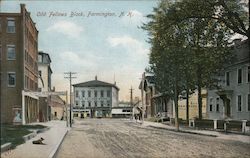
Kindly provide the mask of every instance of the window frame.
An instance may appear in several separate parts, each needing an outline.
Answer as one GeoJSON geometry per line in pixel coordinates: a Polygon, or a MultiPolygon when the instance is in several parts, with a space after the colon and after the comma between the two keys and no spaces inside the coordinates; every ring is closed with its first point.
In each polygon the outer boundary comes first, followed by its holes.
{"type": "Polygon", "coordinates": [[[7,72],[7,81],[8,87],[16,87],[16,72],[7,72]],[[14,78],[14,85],[10,85],[9,82],[9,74],[14,74],[15,75],[14,78]]]}
{"type": "Polygon", "coordinates": [[[237,111],[238,112],[242,112],[242,103],[243,99],[242,95],[238,94],[236,99],[237,111]],[[240,111],[239,108],[239,95],[240,97],[240,111]]]}
{"type": "Polygon", "coordinates": [[[6,33],[16,33],[16,22],[15,18],[7,18],[7,22],[6,33]],[[14,27],[14,31],[13,32],[9,32],[9,27],[14,27]],[[9,26],[9,22],[14,22],[14,26],[9,26]]]}
{"type": "Polygon", "coordinates": [[[111,97],[111,91],[109,90],[107,90],[107,97],[111,97]]]}
{"type": "Polygon", "coordinates": [[[81,104],[81,105],[84,109],[85,105],[85,101],[82,101],[81,104]]]}
{"type": "Polygon", "coordinates": [[[220,104],[220,98],[218,96],[216,99],[216,112],[220,112],[220,108],[219,110],[220,104]]]}
{"type": "Polygon", "coordinates": [[[226,71],[225,74],[225,84],[226,86],[230,86],[230,71],[226,71]]]}
{"type": "Polygon", "coordinates": [[[237,84],[242,84],[243,82],[243,73],[242,68],[238,68],[237,71],[237,84]],[[239,69],[241,73],[240,77],[239,75],[239,69]],[[239,80],[239,76],[240,78],[242,80],[239,80]],[[240,83],[238,82],[241,81],[240,83]]]}
{"type": "Polygon", "coordinates": [[[81,92],[82,97],[85,97],[85,91],[83,89],[81,92]]]}
{"type": "Polygon", "coordinates": [[[97,91],[96,89],[94,92],[94,97],[97,97],[98,96],[97,91]]]}
{"type": "Polygon", "coordinates": [[[209,112],[213,112],[213,97],[210,97],[209,100],[209,112]]]}
{"type": "Polygon", "coordinates": [[[80,97],[79,96],[79,91],[77,89],[75,92],[76,98],[80,97]]]}
{"type": "Polygon", "coordinates": [[[6,53],[7,51],[6,56],[7,60],[11,61],[12,60],[16,60],[16,46],[12,44],[8,44],[6,48],[6,53]],[[9,47],[14,48],[14,58],[9,58],[9,53],[8,48],[11,48],[9,47]]]}

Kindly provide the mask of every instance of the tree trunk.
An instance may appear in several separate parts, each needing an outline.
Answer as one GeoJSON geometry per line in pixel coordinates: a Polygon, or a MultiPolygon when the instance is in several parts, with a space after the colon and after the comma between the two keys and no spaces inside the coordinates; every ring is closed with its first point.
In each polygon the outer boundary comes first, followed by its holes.
{"type": "Polygon", "coordinates": [[[198,117],[200,121],[202,118],[202,103],[201,88],[201,83],[202,85],[201,80],[201,71],[200,73],[201,69],[200,71],[200,66],[198,66],[197,76],[197,80],[198,84],[197,82],[198,92],[198,117]]]}
{"type": "Polygon", "coordinates": [[[189,124],[189,88],[187,85],[186,96],[186,123],[189,124]]]}
{"type": "Polygon", "coordinates": [[[175,109],[175,126],[177,131],[179,131],[179,127],[178,114],[178,90],[177,89],[178,83],[176,78],[175,85],[174,99],[175,109]]]}

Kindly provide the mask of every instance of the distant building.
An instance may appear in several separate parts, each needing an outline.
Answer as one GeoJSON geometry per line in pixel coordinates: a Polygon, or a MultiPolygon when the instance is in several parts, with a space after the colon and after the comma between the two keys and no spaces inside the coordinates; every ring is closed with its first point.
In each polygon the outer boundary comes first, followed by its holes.
{"type": "MultiPolygon", "coordinates": [[[[194,93],[189,96],[189,119],[191,119],[198,118],[198,94],[197,89],[194,93]]],[[[178,101],[178,117],[184,120],[186,120],[186,98],[184,97],[180,97],[178,101]]],[[[207,118],[207,110],[206,112],[207,106],[207,92],[204,88],[201,93],[202,97],[202,118],[207,118]]]]}
{"type": "Polygon", "coordinates": [[[39,74],[38,89],[40,91],[50,91],[52,90],[51,81],[51,76],[53,72],[52,72],[50,64],[51,64],[51,60],[49,54],[47,53],[45,53],[41,51],[39,51],[38,58],[38,70],[39,74]]]}
{"type": "Polygon", "coordinates": [[[74,89],[74,105],[73,110],[75,114],[73,115],[77,115],[78,112],[85,113],[85,116],[88,115],[91,117],[111,117],[111,113],[112,107],[118,106],[118,102],[119,88],[114,84],[109,83],[97,80],[97,77],[95,77],[95,80],[85,82],[73,85],[74,89]]]}
{"type": "Polygon", "coordinates": [[[145,111],[145,117],[153,117],[155,114],[155,109],[152,105],[152,97],[155,93],[154,77],[153,74],[147,73],[144,72],[142,75],[142,79],[140,83],[139,88],[141,91],[141,101],[143,105],[142,110],[144,109],[145,111]]]}
{"type": "MultiPolygon", "coordinates": [[[[49,54],[39,51],[38,56],[38,70],[39,74],[38,87],[38,91],[43,92],[48,92],[52,90],[51,87],[51,79],[52,71],[50,66],[51,62],[51,60],[49,54]]],[[[51,106],[49,106],[49,102],[51,97],[39,97],[39,121],[41,122],[48,121],[52,118],[50,116],[51,110],[51,106]]]]}
{"type": "Polygon", "coordinates": [[[56,95],[53,95],[49,96],[49,102],[48,102],[50,109],[51,109],[49,114],[50,114],[51,121],[52,120],[64,120],[66,116],[66,104],[64,100],[60,97],[56,95]]]}
{"type": "Polygon", "coordinates": [[[207,111],[209,119],[222,119],[245,120],[250,120],[250,70],[249,47],[249,41],[247,40],[244,41],[236,40],[234,45],[232,48],[233,54],[235,55],[234,59],[236,59],[230,64],[225,65],[223,70],[221,71],[220,76],[217,76],[220,81],[219,84],[221,88],[219,89],[208,89],[207,106],[207,111]]]}
{"type": "Polygon", "coordinates": [[[1,82],[1,93],[0,97],[1,115],[1,123],[28,123],[37,121],[38,117],[38,97],[33,95],[29,92],[33,91],[37,91],[38,87],[38,69],[37,65],[38,51],[38,31],[35,24],[31,18],[30,13],[25,9],[25,5],[21,4],[21,13],[0,13],[0,56],[1,70],[0,74],[1,82]]]}
{"type": "Polygon", "coordinates": [[[147,73],[144,72],[142,75],[142,79],[140,83],[139,88],[141,91],[141,96],[142,100],[141,105],[142,103],[145,111],[145,116],[146,118],[155,117],[166,117],[170,118],[173,117],[173,103],[170,98],[162,93],[159,93],[155,87],[155,79],[153,74],[147,73]]]}

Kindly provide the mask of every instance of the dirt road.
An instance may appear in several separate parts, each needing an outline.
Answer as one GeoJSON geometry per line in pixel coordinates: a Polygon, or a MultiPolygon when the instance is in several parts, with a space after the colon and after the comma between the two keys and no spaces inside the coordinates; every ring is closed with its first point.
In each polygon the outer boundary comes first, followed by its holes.
{"type": "Polygon", "coordinates": [[[227,140],[217,139],[219,138],[182,133],[178,133],[165,130],[150,128],[141,128],[139,124],[133,123],[127,120],[111,119],[85,119],[87,120],[76,121],[72,129],[67,135],[58,152],[57,157],[60,158],[67,158],[71,157],[82,158],[140,158],[176,157],[246,157],[250,157],[250,144],[227,140]]]}

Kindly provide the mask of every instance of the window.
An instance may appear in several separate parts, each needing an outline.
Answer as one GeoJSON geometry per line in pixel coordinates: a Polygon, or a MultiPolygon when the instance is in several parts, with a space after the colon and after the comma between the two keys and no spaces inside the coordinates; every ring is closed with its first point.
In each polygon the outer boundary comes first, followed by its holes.
{"type": "Polygon", "coordinates": [[[89,100],[88,105],[90,108],[91,106],[91,102],[89,100]]]}
{"type": "Polygon", "coordinates": [[[15,46],[13,45],[7,45],[7,59],[10,60],[15,60],[16,59],[15,46]]]}
{"type": "Polygon", "coordinates": [[[85,103],[86,102],[82,101],[82,107],[85,107],[85,103]]]}
{"type": "Polygon", "coordinates": [[[210,112],[213,111],[213,98],[210,98],[209,110],[210,112]]]}
{"type": "Polygon", "coordinates": [[[101,90],[101,97],[103,97],[103,90],[101,90]]]}
{"type": "Polygon", "coordinates": [[[16,83],[16,74],[13,72],[9,72],[7,77],[8,77],[7,81],[8,79],[8,87],[15,87],[16,83]]]}
{"type": "Polygon", "coordinates": [[[101,106],[102,108],[104,104],[102,100],[101,102],[101,106]]]}
{"type": "Polygon", "coordinates": [[[238,74],[237,72],[238,76],[238,84],[241,84],[242,82],[242,69],[238,69],[238,74]]]}
{"type": "Polygon", "coordinates": [[[237,104],[238,110],[240,113],[242,104],[242,99],[241,95],[238,95],[237,98],[237,104]]]}
{"type": "Polygon", "coordinates": [[[216,112],[219,112],[219,98],[216,98],[216,112]]]}
{"type": "Polygon", "coordinates": [[[15,20],[13,18],[9,18],[7,21],[7,33],[15,33],[15,20]]]}
{"type": "Polygon", "coordinates": [[[94,105],[95,103],[95,107],[97,107],[97,102],[95,101],[94,105]]]}
{"type": "Polygon", "coordinates": [[[54,112],[54,116],[57,117],[57,112],[54,112]]]}
{"type": "Polygon", "coordinates": [[[230,84],[230,72],[226,72],[226,86],[229,86],[230,84]]]}
{"type": "Polygon", "coordinates": [[[85,97],[85,91],[82,91],[82,97],[85,97]]]}
{"type": "Polygon", "coordinates": [[[76,92],[76,97],[79,97],[79,93],[77,89],[76,92]]]}
{"type": "Polygon", "coordinates": [[[107,101],[107,106],[110,106],[110,101],[107,101]]]}
{"type": "Polygon", "coordinates": [[[97,97],[97,91],[95,89],[94,93],[94,96],[97,97]]]}
{"type": "Polygon", "coordinates": [[[250,94],[248,94],[247,97],[247,110],[250,111],[250,94]]]}
{"type": "Polygon", "coordinates": [[[77,107],[79,104],[79,102],[77,101],[75,101],[77,107]]]}
{"type": "Polygon", "coordinates": [[[108,90],[107,93],[107,97],[110,97],[110,90],[108,90]]]}
{"type": "Polygon", "coordinates": [[[88,91],[88,97],[91,97],[91,91],[88,91]]]}
{"type": "Polygon", "coordinates": [[[248,66],[247,70],[248,68],[247,73],[247,81],[249,84],[250,80],[250,66],[248,66]]]}

